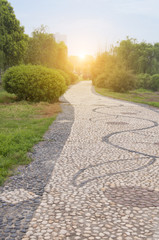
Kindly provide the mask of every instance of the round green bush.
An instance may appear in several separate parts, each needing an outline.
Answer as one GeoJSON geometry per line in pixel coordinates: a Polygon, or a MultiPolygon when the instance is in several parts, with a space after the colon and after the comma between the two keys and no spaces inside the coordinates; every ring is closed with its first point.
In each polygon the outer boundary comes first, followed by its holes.
{"type": "Polygon", "coordinates": [[[53,102],[57,100],[65,91],[67,87],[64,79],[62,75],[56,70],[46,68],[46,67],[34,65],[21,65],[19,66],[15,66],[8,69],[5,73],[2,80],[3,81],[3,85],[6,91],[10,93],[14,93],[18,98],[20,100],[37,101],[35,102],[44,101],[53,102]]]}
{"type": "Polygon", "coordinates": [[[62,70],[58,70],[58,72],[62,75],[65,80],[67,86],[69,86],[71,82],[70,78],[68,74],[62,70]]]}

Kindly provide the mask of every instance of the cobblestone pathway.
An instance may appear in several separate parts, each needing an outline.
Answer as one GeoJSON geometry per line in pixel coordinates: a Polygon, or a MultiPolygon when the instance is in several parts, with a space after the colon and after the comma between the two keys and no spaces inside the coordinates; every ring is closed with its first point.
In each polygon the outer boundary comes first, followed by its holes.
{"type": "MultiPolygon", "coordinates": [[[[45,182],[42,187],[36,188],[37,183],[35,179],[28,190],[29,178],[25,184],[25,177],[20,186],[17,186],[17,177],[14,182],[15,186],[9,182],[2,190],[0,198],[2,203],[2,207],[7,209],[3,213],[5,217],[5,221],[0,225],[3,227],[2,235],[2,239],[45,240],[49,239],[62,240],[85,240],[107,239],[124,240],[138,240],[142,239],[149,240],[159,240],[159,125],[159,110],[138,105],[122,101],[114,100],[94,94],[91,89],[91,83],[86,81],[73,86],[65,95],[66,100],[71,103],[74,109],[74,121],[72,126],[73,116],[73,110],[71,109],[62,117],[57,119],[48,133],[46,134],[44,143],[35,147],[36,155],[34,164],[45,156],[45,160],[47,164],[47,168],[42,168],[41,174],[47,177],[46,181],[44,176],[39,182],[45,182]],[[61,141],[62,135],[55,135],[56,125],[60,129],[59,124],[61,124],[66,131],[65,140],[61,141]],[[61,148],[57,150],[57,154],[54,153],[54,142],[61,143],[61,148]],[[13,216],[13,211],[18,218],[13,216]],[[21,226],[18,230],[15,226],[21,226]],[[6,214],[7,210],[10,214],[6,214]],[[18,209],[21,209],[22,214],[18,209]]],[[[37,180],[39,174],[35,174],[37,180]]],[[[46,164],[41,161],[39,164],[46,164]]],[[[37,172],[33,167],[33,172],[37,172]]],[[[24,169],[24,176],[26,176],[24,169]]]]}

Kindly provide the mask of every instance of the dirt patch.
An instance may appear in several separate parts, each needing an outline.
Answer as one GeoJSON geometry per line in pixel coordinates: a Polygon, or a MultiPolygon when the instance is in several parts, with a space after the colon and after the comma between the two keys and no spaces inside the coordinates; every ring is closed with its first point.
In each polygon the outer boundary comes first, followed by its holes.
{"type": "Polygon", "coordinates": [[[36,118],[49,118],[54,116],[60,112],[61,110],[60,103],[58,102],[56,103],[51,104],[47,103],[42,103],[36,104],[36,106],[34,107],[38,108],[37,112],[39,113],[33,117],[36,118]]]}

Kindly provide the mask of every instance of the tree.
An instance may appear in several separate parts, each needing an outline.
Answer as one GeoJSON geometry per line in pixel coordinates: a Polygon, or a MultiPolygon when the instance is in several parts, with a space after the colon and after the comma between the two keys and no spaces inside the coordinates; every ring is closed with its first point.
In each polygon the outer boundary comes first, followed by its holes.
{"type": "Polygon", "coordinates": [[[57,44],[54,38],[53,34],[50,34],[46,32],[46,27],[42,25],[40,28],[34,30],[32,34],[32,37],[29,38],[28,44],[28,48],[26,53],[25,62],[28,63],[35,65],[42,65],[47,67],[52,68],[56,67],[56,62],[57,48],[57,44]]]}
{"type": "Polygon", "coordinates": [[[137,61],[138,65],[138,69],[137,73],[146,73],[153,74],[154,66],[154,59],[155,61],[154,52],[154,48],[152,44],[148,43],[148,44],[144,42],[140,42],[142,43],[138,44],[138,57],[137,61]]]}
{"type": "Polygon", "coordinates": [[[28,63],[35,65],[41,65],[45,66],[49,68],[56,68],[64,70],[64,71],[67,70],[68,64],[67,48],[64,42],[57,43],[55,40],[54,35],[47,32],[46,26],[42,26],[39,28],[34,30],[31,37],[29,39],[27,52],[26,53],[25,62],[28,63]]]}
{"type": "Polygon", "coordinates": [[[92,79],[94,84],[94,81],[98,76],[99,75],[104,72],[108,72],[113,71],[114,67],[120,64],[117,61],[117,57],[114,55],[109,54],[111,53],[105,52],[101,54],[98,54],[98,55],[96,59],[92,65],[92,79]]]}
{"type": "Polygon", "coordinates": [[[159,44],[157,43],[153,45],[154,44],[147,43],[145,42],[137,43],[136,39],[130,38],[125,39],[127,40],[122,40],[119,44],[119,46],[115,47],[114,52],[118,58],[123,63],[127,69],[131,69],[137,74],[143,73],[154,74],[159,72],[159,44]]]}
{"type": "Polygon", "coordinates": [[[69,70],[68,69],[68,52],[67,47],[64,42],[59,42],[61,43],[57,44],[57,61],[56,65],[57,63],[57,68],[61,69],[65,71],[69,70]]]}
{"type": "Polygon", "coordinates": [[[27,42],[28,38],[26,34],[24,34],[24,27],[20,26],[20,21],[16,19],[13,8],[7,0],[0,0],[0,50],[0,54],[1,68],[5,69],[8,67],[19,64],[23,61],[24,54],[27,46],[27,42]]]}
{"type": "Polygon", "coordinates": [[[138,50],[137,48],[138,44],[136,43],[136,39],[131,38],[127,37],[127,39],[120,42],[119,41],[119,46],[115,47],[114,52],[116,55],[118,59],[118,61],[123,63],[127,70],[128,69],[134,69],[132,70],[137,71],[137,64],[136,60],[138,59],[138,50]]]}
{"type": "Polygon", "coordinates": [[[98,87],[101,87],[110,89],[114,91],[120,92],[124,92],[132,89],[135,87],[136,81],[135,75],[132,72],[132,71],[127,68],[123,62],[119,62],[119,60],[116,55],[112,55],[107,52],[106,52],[97,56],[92,68],[92,80],[94,85],[98,87]]]}

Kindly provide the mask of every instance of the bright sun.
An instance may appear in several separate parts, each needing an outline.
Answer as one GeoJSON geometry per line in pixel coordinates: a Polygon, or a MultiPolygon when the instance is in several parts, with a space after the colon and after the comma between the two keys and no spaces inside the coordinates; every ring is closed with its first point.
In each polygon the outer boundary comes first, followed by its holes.
{"type": "Polygon", "coordinates": [[[79,58],[82,60],[86,59],[85,58],[85,54],[83,53],[81,54],[79,54],[79,58]]]}

